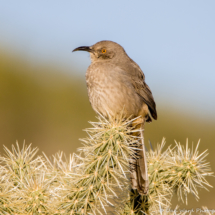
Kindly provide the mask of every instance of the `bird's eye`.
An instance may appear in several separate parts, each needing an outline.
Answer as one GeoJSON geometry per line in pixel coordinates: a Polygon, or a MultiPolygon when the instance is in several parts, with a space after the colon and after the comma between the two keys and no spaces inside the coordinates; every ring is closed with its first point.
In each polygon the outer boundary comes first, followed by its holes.
{"type": "Polygon", "coordinates": [[[102,53],[106,53],[106,49],[102,49],[102,53]]]}

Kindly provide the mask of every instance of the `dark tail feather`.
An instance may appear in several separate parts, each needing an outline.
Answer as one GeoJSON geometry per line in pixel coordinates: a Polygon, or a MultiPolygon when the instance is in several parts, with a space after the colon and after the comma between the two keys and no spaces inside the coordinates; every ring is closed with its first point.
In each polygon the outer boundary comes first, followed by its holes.
{"type": "Polygon", "coordinates": [[[141,127],[141,140],[142,144],[140,149],[142,149],[137,153],[139,154],[139,158],[137,159],[133,159],[131,165],[132,166],[131,171],[131,183],[132,189],[137,189],[140,195],[147,195],[149,187],[149,182],[147,168],[147,163],[145,151],[144,139],[143,134],[143,130],[144,124],[142,124],[141,127]]]}

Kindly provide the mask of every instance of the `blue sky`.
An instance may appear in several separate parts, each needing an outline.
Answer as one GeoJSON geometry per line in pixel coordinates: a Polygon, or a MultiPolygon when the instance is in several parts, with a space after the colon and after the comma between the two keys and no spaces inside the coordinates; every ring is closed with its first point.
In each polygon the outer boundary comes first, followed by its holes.
{"type": "Polygon", "coordinates": [[[69,70],[75,67],[84,80],[84,73],[90,63],[89,54],[81,52],[71,53],[74,48],[83,45],[91,45],[101,40],[112,40],[122,45],[130,57],[139,64],[146,76],[146,81],[150,87],[158,104],[166,101],[179,109],[188,110],[200,113],[204,116],[214,115],[215,103],[215,0],[204,1],[200,0],[182,0],[178,1],[164,0],[155,0],[149,1],[145,0],[133,1],[118,0],[100,1],[89,0],[69,1],[42,0],[32,1],[23,0],[15,1],[8,0],[0,2],[0,46],[8,48],[14,52],[22,55],[32,61],[52,62],[64,66],[69,70]]]}

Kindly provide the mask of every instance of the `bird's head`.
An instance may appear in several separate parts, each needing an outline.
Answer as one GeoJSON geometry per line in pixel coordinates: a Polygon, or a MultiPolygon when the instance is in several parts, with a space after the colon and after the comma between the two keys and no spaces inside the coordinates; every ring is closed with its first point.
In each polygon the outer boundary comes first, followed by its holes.
{"type": "Polygon", "coordinates": [[[116,43],[111,41],[101,41],[91,46],[82,46],[75,49],[72,51],[86,51],[90,53],[91,61],[94,62],[111,60],[112,61],[119,61],[117,60],[122,59],[123,56],[127,56],[127,55],[124,50],[123,47],[116,43]]]}

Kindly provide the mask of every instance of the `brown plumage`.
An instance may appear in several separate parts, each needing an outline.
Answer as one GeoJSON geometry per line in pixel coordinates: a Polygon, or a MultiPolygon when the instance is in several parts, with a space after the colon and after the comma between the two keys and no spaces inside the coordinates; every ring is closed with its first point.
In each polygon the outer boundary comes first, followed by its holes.
{"type": "MultiPolygon", "coordinates": [[[[89,99],[92,106],[95,111],[100,113],[106,117],[115,117],[123,112],[125,117],[133,117],[142,116],[133,122],[133,124],[143,130],[145,121],[150,122],[152,121],[150,115],[155,119],[157,119],[156,105],[150,89],[145,82],[145,77],[139,66],[130,58],[119,44],[111,41],[101,41],[90,47],[86,46],[79,47],[74,50],[75,51],[81,50],[90,52],[91,64],[87,70],[86,77],[89,99]]],[[[149,184],[148,180],[147,167],[143,137],[143,132],[141,132],[142,140],[142,144],[138,159],[132,161],[131,182],[132,189],[137,189],[140,194],[147,194],[149,184]]]]}

